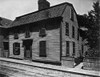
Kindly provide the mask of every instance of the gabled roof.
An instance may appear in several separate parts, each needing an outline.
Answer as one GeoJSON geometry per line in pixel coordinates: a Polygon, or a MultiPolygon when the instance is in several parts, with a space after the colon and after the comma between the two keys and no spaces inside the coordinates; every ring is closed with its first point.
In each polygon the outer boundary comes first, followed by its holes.
{"type": "Polygon", "coordinates": [[[55,6],[50,7],[50,8],[38,11],[33,12],[22,16],[16,18],[15,20],[11,25],[12,27],[17,26],[23,25],[26,24],[35,22],[47,19],[52,18],[63,16],[62,15],[67,5],[71,5],[72,7],[72,4],[66,2],[55,6]]]}
{"type": "Polygon", "coordinates": [[[12,22],[13,21],[2,17],[0,17],[0,27],[2,28],[6,28],[10,27],[10,26],[12,22]]]}
{"type": "MultiPolygon", "coordinates": [[[[72,6],[72,8],[74,8],[72,4],[65,2],[64,3],[56,5],[57,6],[53,6],[49,8],[41,10],[36,11],[22,16],[16,17],[16,18],[12,24],[11,23],[11,27],[20,26],[26,24],[33,23],[39,21],[48,19],[52,18],[61,17],[67,5],[72,6]]],[[[74,9],[75,13],[76,13],[76,12],[74,9]]]]}

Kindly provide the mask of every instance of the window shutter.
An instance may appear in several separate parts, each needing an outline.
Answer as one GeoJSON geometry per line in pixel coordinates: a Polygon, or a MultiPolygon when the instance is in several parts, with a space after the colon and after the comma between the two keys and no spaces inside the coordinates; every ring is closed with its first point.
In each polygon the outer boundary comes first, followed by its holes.
{"type": "Polygon", "coordinates": [[[39,47],[40,51],[39,56],[42,57],[46,57],[47,56],[46,53],[46,41],[40,41],[40,45],[39,43],[40,47],[39,45],[40,49],[39,47]]]}
{"type": "Polygon", "coordinates": [[[20,55],[20,43],[14,43],[13,46],[13,54],[16,55],[20,55]]]}
{"type": "Polygon", "coordinates": [[[18,33],[15,33],[14,35],[14,39],[18,39],[18,33]]]}
{"type": "Polygon", "coordinates": [[[40,38],[41,37],[45,37],[46,36],[46,32],[45,28],[42,28],[39,33],[40,38]]]}

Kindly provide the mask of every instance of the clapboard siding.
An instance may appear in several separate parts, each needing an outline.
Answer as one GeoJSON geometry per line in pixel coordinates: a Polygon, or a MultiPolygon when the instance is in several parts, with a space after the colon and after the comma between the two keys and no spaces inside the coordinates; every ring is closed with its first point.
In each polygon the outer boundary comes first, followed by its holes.
{"type": "MultiPolygon", "coordinates": [[[[31,32],[31,37],[27,39],[32,39],[33,39],[32,50],[32,59],[35,60],[39,60],[43,61],[46,60],[55,61],[59,61],[60,55],[60,31],[59,33],[60,29],[58,27],[57,29],[47,30],[46,33],[46,37],[41,38],[43,37],[39,37],[39,32],[31,32]],[[44,58],[40,57],[39,56],[39,42],[41,41],[46,41],[46,47],[47,57],[44,58]]],[[[22,46],[23,41],[22,40],[26,39],[25,37],[25,33],[22,33],[18,35],[19,37],[19,39],[14,39],[14,36],[13,35],[9,35],[9,43],[10,53],[10,57],[17,58],[25,59],[24,58],[24,48],[22,46]],[[13,43],[15,42],[19,42],[20,44],[20,51],[21,51],[20,55],[13,55],[13,43]]]]}
{"type": "Polygon", "coordinates": [[[73,67],[74,65],[74,58],[80,56],[79,55],[78,52],[79,54],[78,48],[79,44],[78,46],[79,43],[77,39],[77,31],[78,27],[76,15],[75,11],[74,13],[74,21],[72,21],[70,17],[71,17],[71,11],[69,11],[73,8],[71,6],[67,6],[65,9],[65,10],[62,16],[63,16],[62,29],[62,56],[65,56],[66,54],[66,41],[69,41],[69,56],[66,57],[62,57],[62,63],[64,66],[68,66],[70,64],[69,68],[70,67],[73,67]],[[66,24],[67,22],[69,25],[69,35],[67,36],[65,32],[66,32],[66,26],[65,28],[66,24]],[[72,26],[74,26],[75,30],[75,38],[72,37],[72,26]],[[73,57],[73,42],[75,42],[75,54],[73,57]],[[69,61],[68,59],[70,58],[73,58],[73,59],[69,61]],[[64,58],[66,59],[63,59],[64,58]]]}
{"type": "Polygon", "coordinates": [[[69,41],[70,45],[69,52],[70,50],[70,56],[72,56],[73,51],[73,47],[72,42],[75,42],[76,46],[75,44],[75,49],[76,53],[75,51],[75,56],[79,56],[77,54],[78,50],[78,46],[77,33],[78,26],[75,12],[74,13],[74,21],[73,21],[70,19],[71,15],[70,16],[71,12],[69,11],[73,8],[71,6],[67,6],[67,7],[64,12],[63,15],[62,29],[62,53],[64,54],[66,51],[66,41],[69,41]],[[65,26],[67,22],[69,25],[69,36],[65,35],[65,28],[66,30],[65,26]],[[72,38],[72,26],[74,26],[75,30],[75,38],[72,38]]]}

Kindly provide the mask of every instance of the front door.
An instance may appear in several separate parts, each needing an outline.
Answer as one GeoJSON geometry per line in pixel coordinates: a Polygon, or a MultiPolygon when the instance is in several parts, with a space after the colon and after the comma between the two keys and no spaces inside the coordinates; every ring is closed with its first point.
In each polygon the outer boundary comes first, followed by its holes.
{"type": "Polygon", "coordinates": [[[25,40],[23,41],[24,51],[24,58],[27,59],[32,59],[32,40],[31,39],[29,40],[25,40]]]}
{"type": "Polygon", "coordinates": [[[24,49],[24,55],[25,59],[31,59],[32,57],[32,53],[31,46],[27,46],[29,47],[25,46],[24,49]]]}

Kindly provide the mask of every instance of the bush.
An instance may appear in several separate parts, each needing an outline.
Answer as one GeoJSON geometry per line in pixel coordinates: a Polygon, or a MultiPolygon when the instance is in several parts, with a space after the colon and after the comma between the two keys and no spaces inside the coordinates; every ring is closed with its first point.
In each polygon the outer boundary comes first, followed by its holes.
{"type": "Polygon", "coordinates": [[[95,58],[100,58],[100,52],[93,49],[88,50],[85,54],[86,54],[86,57],[95,58]]]}

